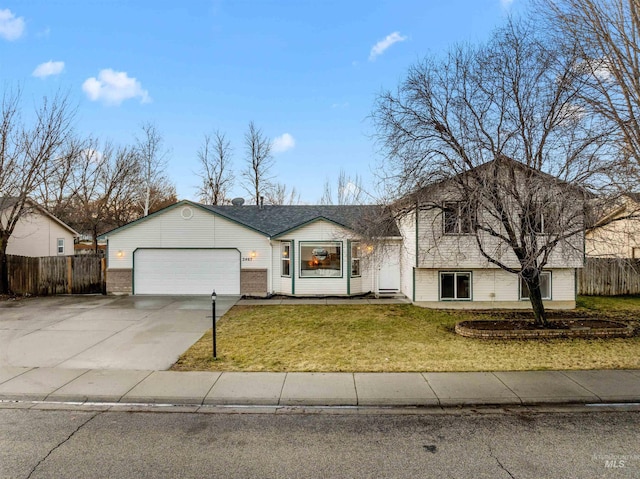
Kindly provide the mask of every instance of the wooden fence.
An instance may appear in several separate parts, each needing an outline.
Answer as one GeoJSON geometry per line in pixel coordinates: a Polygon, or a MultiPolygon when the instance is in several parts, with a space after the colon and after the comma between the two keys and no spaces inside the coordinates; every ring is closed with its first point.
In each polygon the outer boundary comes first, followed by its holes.
{"type": "Polygon", "coordinates": [[[578,269],[578,294],[585,295],[617,296],[618,295],[636,295],[640,294],[640,260],[630,259],[587,258],[584,268],[578,269]]]}
{"type": "Polygon", "coordinates": [[[98,256],[83,255],[81,256],[39,257],[8,256],[9,288],[15,294],[50,295],[61,294],[74,294],[105,293],[105,259],[98,256]]]}

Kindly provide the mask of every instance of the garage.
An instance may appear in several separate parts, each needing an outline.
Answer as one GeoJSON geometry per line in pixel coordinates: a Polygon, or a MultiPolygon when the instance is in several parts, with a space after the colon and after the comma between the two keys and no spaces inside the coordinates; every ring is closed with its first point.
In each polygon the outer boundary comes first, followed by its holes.
{"type": "Polygon", "coordinates": [[[227,295],[240,295],[240,252],[236,249],[217,249],[143,248],[135,251],[133,256],[133,294],[165,295],[210,295],[215,288],[216,294],[227,295]]]}

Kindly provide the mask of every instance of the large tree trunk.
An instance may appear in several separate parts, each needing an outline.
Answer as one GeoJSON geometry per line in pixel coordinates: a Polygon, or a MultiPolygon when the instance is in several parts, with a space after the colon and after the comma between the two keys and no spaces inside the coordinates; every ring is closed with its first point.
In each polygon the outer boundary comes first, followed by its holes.
{"type": "Polygon", "coordinates": [[[529,297],[533,311],[535,324],[542,327],[548,327],[549,325],[542,297],[540,285],[540,275],[538,270],[533,268],[525,268],[522,272],[523,278],[529,290],[529,297]]]}

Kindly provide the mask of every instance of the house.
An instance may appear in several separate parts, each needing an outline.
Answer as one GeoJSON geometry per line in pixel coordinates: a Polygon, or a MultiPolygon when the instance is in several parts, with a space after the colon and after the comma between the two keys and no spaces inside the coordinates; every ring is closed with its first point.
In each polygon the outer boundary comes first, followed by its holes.
{"type": "MultiPolygon", "coordinates": [[[[499,243],[486,243],[512,272],[505,271],[480,252],[477,236],[469,235],[456,202],[455,178],[428,186],[417,197],[405,198],[389,209],[378,206],[248,206],[239,203],[231,206],[208,206],[185,200],[101,236],[107,243],[107,292],[117,294],[210,294],[214,289],[218,294],[316,296],[350,296],[368,293],[381,294],[402,294],[418,305],[439,308],[530,308],[528,290],[519,273],[520,265],[514,253],[499,243]]],[[[584,191],[519,164],[516,175],[537,179],[536,192],[548,200],[544,214],[533,215],[541,242],[563,237],[552,231],[552,213],[563,217],[575,209],[579,216],[572,219],[577,229],[554,247],[541,274],[542,297],[547,308],[575,308],[577,268],[583,267],[584,234],[581,203],[584,191]]],[[[490,162],[480,167],[488,169],[497,163],[490,162]]]]}
{"type": "MultiPolygon", "coordinates": [[[[543,199],[543,209],[558,216],[576,214],[570,221],[574,232],[556,244],[540,277],[543,303],[550,309],[575,309],[577,268],[582,268],[584,263],[583,250],[584,244],[582,207],[586,193],[575,187],[507,158],[491,161],[457,176],[425,187],[399,202],[395,209],[404,211],[396,215],[402,238],[401,263],[401,292],[417,304],[427,307],[457,309],[490,309],[494,308],[531,309],[527,286],[518,273],[521,267],[513,251],[500,240],[483,232],[473,233],[469,216],[464,213],[465,206],[459,201],[460,185],[475,181],[479,184],[475,204],[482,205],[487,199],[484,183],[496,177],[499,188],[521,188],[521,193],[527,184],[543,199]],[[487,253],[515,272],[509,272],[489,260],[480,250],[480,238],[487,253]]],[[[543,216],[537,212],[532,220],[540,230],[535,235],[543,245],[563,236],[561,232],[551,231],[551,220],[545,232],[543,216]]],[[[501,225],[489,222],[498,217],[487,214],[489,225],[500,233],[501,225]]],[[[480,205],[474,214],[482,215],[488,212],[480,205]]],[[[512,205],[516,202],[506,198],[504,203],[512,205]]],[[[508,215],[517,215],[517,211],[507,211],[508,215]]]]}
{"type": "Polygon", "coordinates": [[[629,259],[629,258],[640,259],[640,195],[629,194],[621,198],[613,208],[597,223],[596,227],[587,231],[585,237],[585,253],[586,257],[629,259]]]}
{"type": "MultiPolygon", "coordinates": [[[[6,251],[8,255],[35,257],[74,255],[74,239],[79,236],[79,233],[35,203],[28,200],[28,209],[18,221],[12,235],[9,239],[6,251]]],[[[6,221],[7,212],[15,203],[16,199],[4,197],[0,199],[2,221],[6,221]]]]}
{"type": "Polygon", "coordinates": [[[107,240],[107,292],[115,294],[210,294],[215,289],[217,294],[264,296],[275,294],[298,296],[349,296],[367,293],[397,293],[400,288],[400,262],[401,236],[390,217],[381,206],[292,206],[248,205],[208,206],[184,200],[148,216],[106,233],[99,238],[107,240]],[[384,224],[384,233],[374,245],[365,241],[359,231],[370,224],[384,224]]]}

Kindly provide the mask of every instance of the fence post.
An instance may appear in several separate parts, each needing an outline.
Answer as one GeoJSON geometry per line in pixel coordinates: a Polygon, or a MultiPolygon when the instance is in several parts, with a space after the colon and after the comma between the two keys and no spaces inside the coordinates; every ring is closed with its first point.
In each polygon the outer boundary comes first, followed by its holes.
{"type": "Polygon", "coordinates": [[[73,290],[73,266],[72,262],[73,258],[72,256],[67,256],[67,294],[72,294],[73,290]]]}

